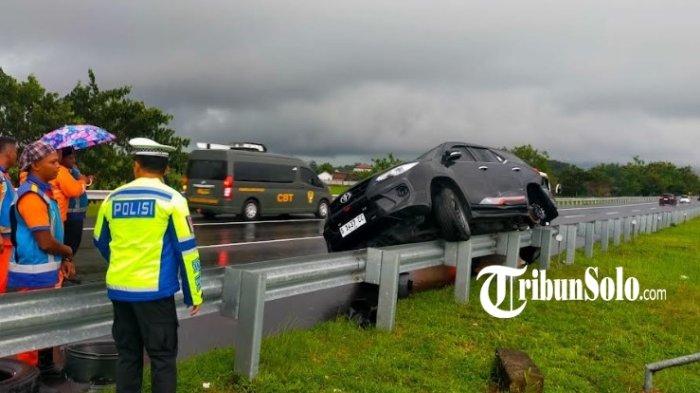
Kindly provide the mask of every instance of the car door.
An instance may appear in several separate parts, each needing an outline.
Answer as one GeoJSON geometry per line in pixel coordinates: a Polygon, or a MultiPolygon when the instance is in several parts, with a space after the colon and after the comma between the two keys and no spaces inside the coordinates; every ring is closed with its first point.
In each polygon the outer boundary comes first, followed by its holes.
{"type": "Polygon", "coordinates": [[[320,197],[324,190],[325,186],[311,169],[303,167],[299,171],[301,182],[303,185],[303,193],[302,210],[305,212],[316,212],[320,197]]]}
{"type": "Polygon", "coordinates": [[[461,157],[452,161],[446,160],[443,155],[443,165],[447,166],[448,171],[452,173],[454,179],[458,184],[464,193],[470,205],[475,205],[480,203],[482,199],[492,195],[493,191],[489,182],[486,174],[483,169],[480,169],[480,165],[471,151],[464,145],[452,145],[445,153],[456,152],[461,153],[461,157]]]}
{"type": "Polygon", "coordinates": [[[522,196],[525,194],[523,185],[518,173],[522,168],[516,165],[510,164],[503,158],[499,156],[490,149],[476,146],[470,146],[469,149],[475,157],[478,163],[478,167],[484,176],[484,180],[490,184],[490,189],[492,193],[489,197],[499,197],[522,196]]]}

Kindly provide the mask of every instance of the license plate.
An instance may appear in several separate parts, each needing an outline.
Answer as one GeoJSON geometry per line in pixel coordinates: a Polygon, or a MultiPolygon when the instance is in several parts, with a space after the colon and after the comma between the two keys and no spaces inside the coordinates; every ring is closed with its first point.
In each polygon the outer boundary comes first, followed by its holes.
{"type": "Polygon", "coordinates": [[[202,188],[198,188],[196,191],[197,194],[200,195],[210,195],[210,189],[202,188]]]}
{"type": "Polygon", "coordinates": [[[347,236],[356,230],[360,227],[366,224],[366,219],[363,213],[354,218],[349,222],[340,227],[340,233],[343,238],[347,236]]]}

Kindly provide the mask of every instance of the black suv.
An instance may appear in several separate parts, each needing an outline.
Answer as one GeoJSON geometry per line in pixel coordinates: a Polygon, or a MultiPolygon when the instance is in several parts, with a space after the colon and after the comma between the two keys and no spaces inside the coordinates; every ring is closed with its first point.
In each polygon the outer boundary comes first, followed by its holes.
{"type": "Polygon", "coordinates": [[[448,142],[437,146],[413,161],[402,164],[357,184],[332,202],[324,233],[329,252],[431,240],[440,237],[449,241],[467,240],[472,233],[484,233],[545,224],[558,216],[556,205],[543,177],[537,169],[531,167],[510,153],[482,146],[458,142],[448,142]]]}

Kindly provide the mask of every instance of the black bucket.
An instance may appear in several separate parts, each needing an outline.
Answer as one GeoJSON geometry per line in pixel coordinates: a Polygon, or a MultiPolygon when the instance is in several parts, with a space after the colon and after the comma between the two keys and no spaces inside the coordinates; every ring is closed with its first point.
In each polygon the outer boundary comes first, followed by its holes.
{"type": "Polygon", "coordinates": [[[109,385],[115,382],[116,367],[118,356],[115,342],[96,342],[71,345],[65,348],[65,364],[64,371],[67,377],[78,383],[89,383],[93,385],[109,385]]]}

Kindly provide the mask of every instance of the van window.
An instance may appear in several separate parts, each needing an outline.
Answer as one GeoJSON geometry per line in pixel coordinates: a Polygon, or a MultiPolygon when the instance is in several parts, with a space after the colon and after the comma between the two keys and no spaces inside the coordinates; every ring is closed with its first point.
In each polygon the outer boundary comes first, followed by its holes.
{"type": "Polygon", "coordinates": [[[293,183],[296,177],[296,171],[293,169],[298,167],[288,165],[264,163],[246,162],[238,161],[234,163],[234,180],[239,181],[264,182],[293,183]]]}
{"type": "Polygon", "coordinates": [[[226,161],[214,160],[190,160],[188,163],[187,177],[191,179],[198,179],[215,180],[224,181],[227,175],[226,166],[226,161]]]}
{"type": "Polygon", "coordinates": [[[315,187],[324,187],[324,185],[317,176],[314,172],[307,168],[301,168],[300,173],[302,182],[311,185],[315,187]]]}
{"type": "Polygon", "coordinates": [[[474,155],[479,162],[499,162],[499,160],[495,154],[491,151],[489,149],[476,147],[472,147],[468,148],[474,153],[474,155]]]}

